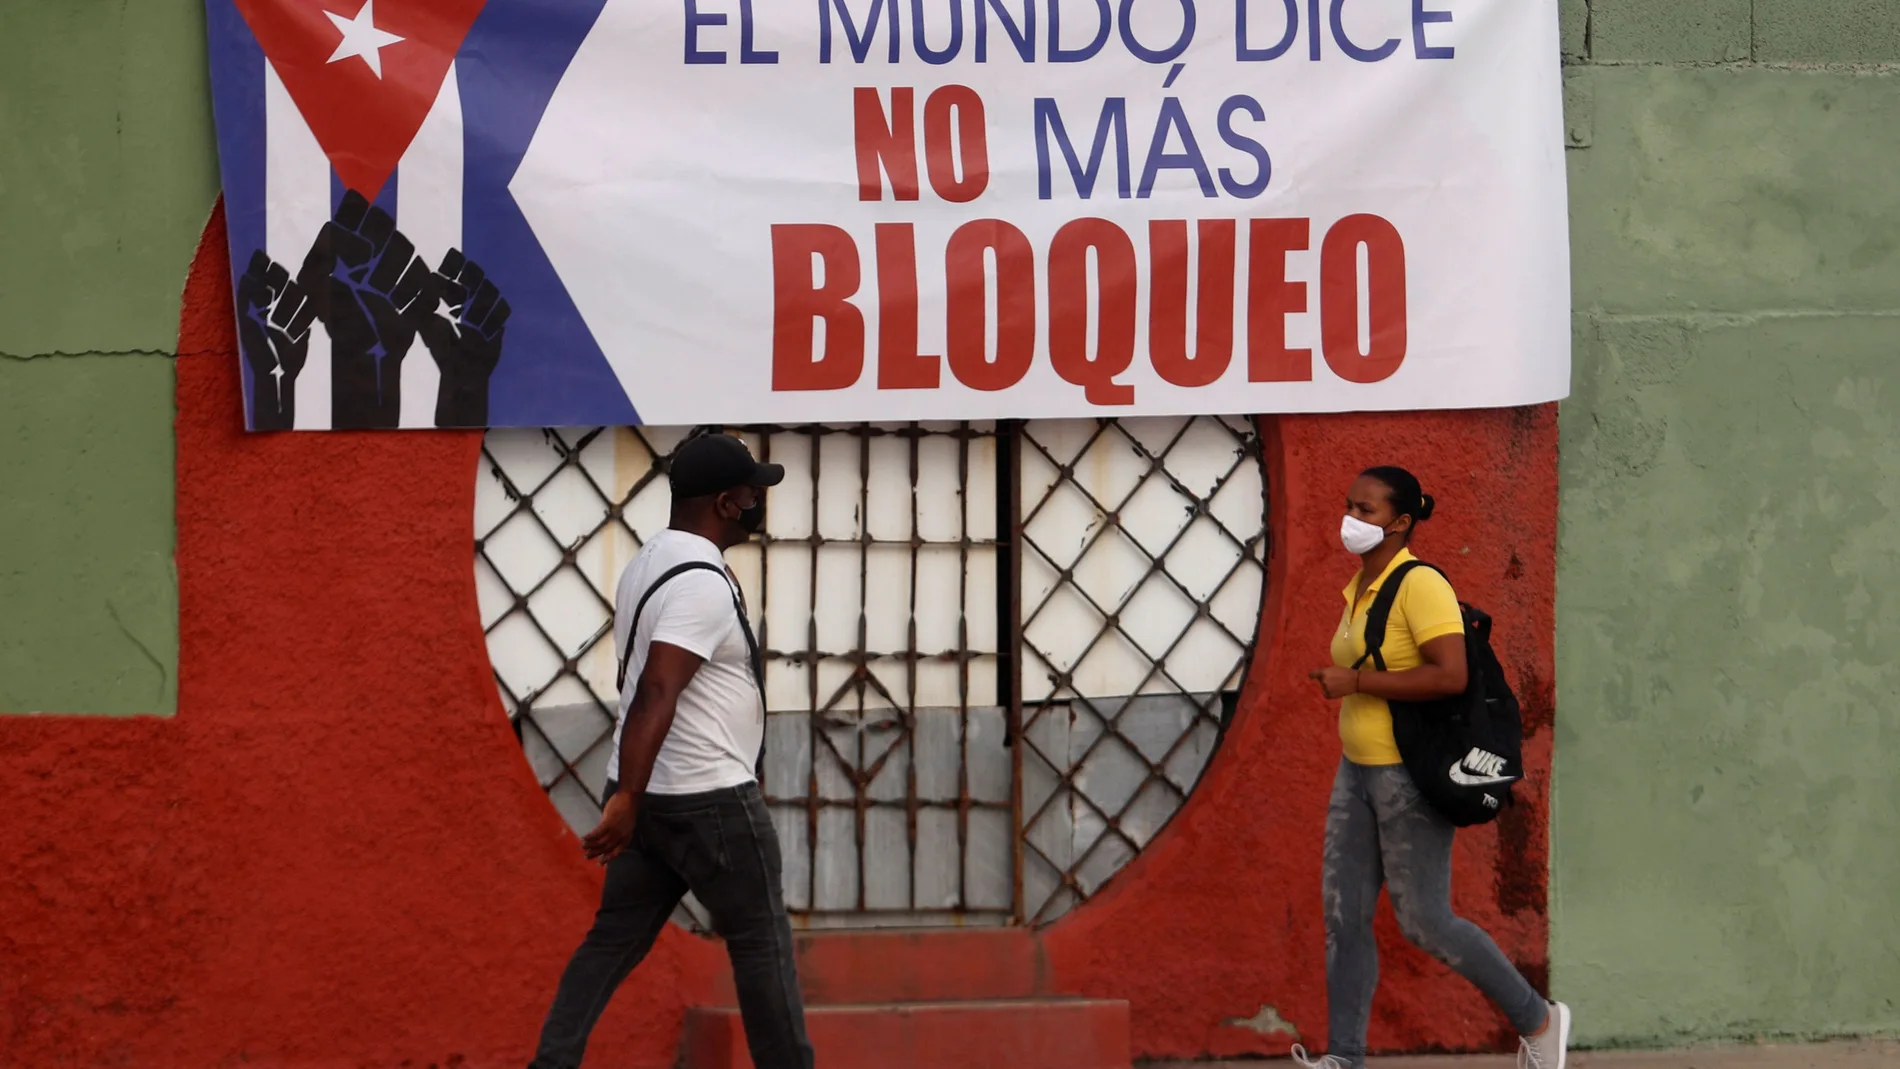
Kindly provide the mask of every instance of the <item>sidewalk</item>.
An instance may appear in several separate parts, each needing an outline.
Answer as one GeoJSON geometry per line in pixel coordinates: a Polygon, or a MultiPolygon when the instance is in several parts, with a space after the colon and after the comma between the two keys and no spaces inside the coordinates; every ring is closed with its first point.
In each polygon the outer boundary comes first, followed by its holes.
{"type": "MultiPolygon", "coordinates": [[[[1900,1069],[1900,1040],[1869,1040],[1807,1046],[1753,1045],[1661,1053],[1637,1052],[1574,1052],[1569,1061],[1569,1069],[1900,1069]]],[[[1480,1057],[1371,1058],[1369,1069],[1516,1069],[1514,1056],[1484,1056],[1480,1057]]],[[[1254,1060],[1214,1062],[1146,1062],[1144,1069],[1279,1069],[1292,1063],[1285,1061],[1254,1060]]]]}

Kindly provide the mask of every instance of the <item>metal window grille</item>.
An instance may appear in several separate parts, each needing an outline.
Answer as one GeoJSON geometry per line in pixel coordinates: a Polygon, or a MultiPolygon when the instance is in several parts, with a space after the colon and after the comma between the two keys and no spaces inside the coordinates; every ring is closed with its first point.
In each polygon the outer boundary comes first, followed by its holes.
{"type": "MultiPolygon", "coordinates": [[[[1186,799],[1216,747],[1251,652],[1266,575],[1265,487],[1256,432],[1244,419],[1202,418],[740,428],[756,453],[787,466],[787,481],[772,492],[762,541],[729,553],[767,650],[768,744],[765,785],[786,856],[786,902],[804,925],[1046,923],[1087,898],[1140,851],[1186,799]]],[[[583,831],[597,819],[613,723],[612,588],[646,534],[665,526],[668,498],[662,467],[681,430],[491,431],[484,448],[475,521],[476,577],[497,685],[534,771],[569,824],[583,831]]],[[[689,900],[681,921],[704,923],[689,900]]]]}

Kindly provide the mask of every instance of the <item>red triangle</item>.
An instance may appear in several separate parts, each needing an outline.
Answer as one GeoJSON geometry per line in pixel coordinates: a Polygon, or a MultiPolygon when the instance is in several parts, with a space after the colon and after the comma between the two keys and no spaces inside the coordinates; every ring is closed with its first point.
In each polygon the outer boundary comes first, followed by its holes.
{"type": "Polygon", "coordinates": [[[234,0],[297,107],[344,184],[373,200],[391,174],[436,100],[449,67],[486,0],[234,0]],[[365,56],[331,59],[345,36],[329,16],[355,20],[366,4],[371,4],[374,29],[402,38],[375,50],[381,69],[379,77],[365,56]]]}

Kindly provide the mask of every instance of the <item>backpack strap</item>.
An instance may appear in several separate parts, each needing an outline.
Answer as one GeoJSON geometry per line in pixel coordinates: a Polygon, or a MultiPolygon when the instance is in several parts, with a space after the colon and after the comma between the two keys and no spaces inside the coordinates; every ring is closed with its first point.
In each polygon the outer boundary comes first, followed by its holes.
{"type": "MultiPolygon", "coordinates": [[[[672,567],[648,587],[636,605],[630,624],[626,647],[621,656],[618,667],[616,689],[624,693],[631,655],[636,641],[639,620],[648,602],[661,587],[680,575],[697,570],[713,571],[725,580],[732,596],[734,610],[748,650],[750,664],[760,699],[761,719],[765,716],[764,669],[762,653],[740,598],[737,586],[726,569],[705,561],[689,561],[672,567]]],[[[762,730],[760,749],[755,762],[755,778],[762,783],[765,740],[762,730]]],[[[618,784],[610,784],[609,796],[618,784]]]]}
{"type": "Polygon", "coordinates": [[[1387,671],[1381,649],[1386,633],[1390,614],[1406,576],[1416,569],[1425,568],[1444,574],[1434,566],[1413,559],[1400,565],[1388,576],[1368,610],[1364,631],[1366,653],[1352,666],[1357,669],[1370,658],[1376,671],[1387,671]]]}
{"type": "Polygon", "coordinates": [[[737,591],[725,569],[705,561],[688,561],[669,569],[645,591],[637,604],[630,623],[628,639],[618,666],[616,690],[624,690],[639,621],[648,602],[666,584],[680,575],[697,570],[713,571],[726,580],[731,593],[735,612],[747,645],[752,671],[763,698],[763,658],[755,635],[752,630],[737,591]]]}

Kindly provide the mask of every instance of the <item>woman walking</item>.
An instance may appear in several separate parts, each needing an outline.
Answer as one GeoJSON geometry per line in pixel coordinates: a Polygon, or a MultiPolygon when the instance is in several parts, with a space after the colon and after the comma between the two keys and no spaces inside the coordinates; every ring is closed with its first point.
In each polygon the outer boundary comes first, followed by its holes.
{"type": "Polygon", "coordinates": [[[1527,1069],[1564,1069],[1571,1018],[1567,1006],[1544,1001],[1483,930],[1453,914],[1450,903],[1452,850],[1455,828],[1425,801],[1401,762],[1388,701],[1419,702],[1461,694],[1468,684],[1463,624],[1458,600],[1449,582],[1436,571],[1419,567],[1406,574],[1393,605],[1381,651],[1386,670],[1362,669],[1366,616],[1383,584],[1397,567],[1414,558],[1407,548],[1417,524],[1432,517],[1434,502],[1411,473],[1392,466],[1362,472],[1349,491],[1341,535],[1345,549],[1361,557],[1361,568],[1343,592],[1347,606],[1332,641],[1332,666],[1311,673],[1329,698],[1342,700],[1339,723],[1343,752],[1329,805],[1324,845],[1323,896],[1326,927],[1330,1054],[1315,1061],[1296,1046],[1295,1060],[1311,1069],[1362,1069],[1379,966],[1372,919],[1381,886],[1386,887],[1405,938],[1478,987],[1502,1011],[1522,1036],[1519,1064],[1527,1069]]]}

